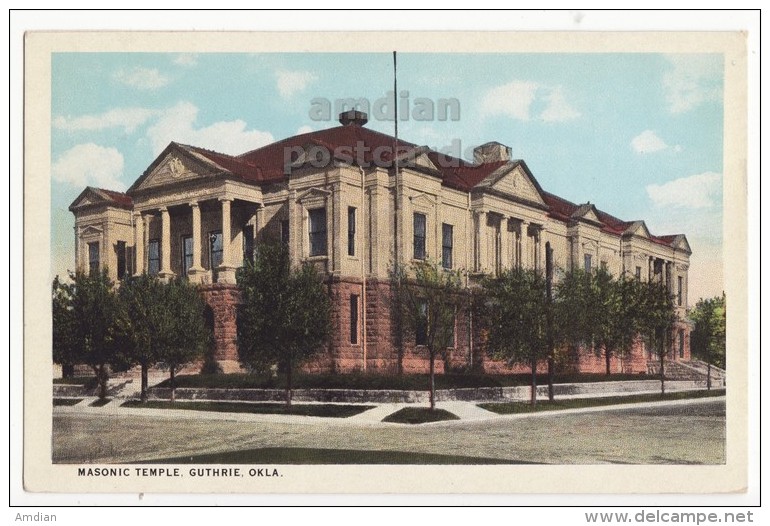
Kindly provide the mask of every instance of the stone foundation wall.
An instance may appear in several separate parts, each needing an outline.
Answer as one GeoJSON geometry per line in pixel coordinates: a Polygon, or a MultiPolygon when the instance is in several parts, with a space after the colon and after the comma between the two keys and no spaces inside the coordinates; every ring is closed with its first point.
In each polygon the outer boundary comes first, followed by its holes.
{"type": "MultiPolygon", "coordinates": [[[[367,280],[365,295],[361,281],[332,278],[326,284],[331,300],[332,334],[329,343],[301,367],[305,372],[330,372],[345,373],[361,371],[395,374],[429,373],[429,357],[427,349],[415,345],[414,336],[393,323],[390,286],[387,281],[367,280]],[[358,297],[358,325],[355,342],[351,342],[351,296],[358,297]]],[[[511,365],[487,356],[481,320],[474,320],[466,310],[459,310],[456,319],[454,347],[435,359],[435,370],[437,374],[454,371],[472,370],[493,374],[529,373],[529,366],[524,364],[511,365]]],[[[241,296],[235,284],[203,285],[202,294],[209,307],[208,318],[214,334],[214,356],[225,372],[242,371],[238,360],[236,315],[241,296]]],[[[604,373],[606,369],[603,355],[587,349],[563,350],[557,353],[556,372],[604,373]]],[[[640,339],[622,359],[613,356],[610,363],[611,373],[645,373],[650,356],[640,339]]],[[[685,322],[677,322],[672,333],[670,360],[690,360],[689,342],[691,326],[685,322]],[[685,331],[685,356],[680,359],[678,333],[680,329],[685,331]]],[[[544,361],[538,364],[538,372],[547,373],[547,365],[544,361]]]]}

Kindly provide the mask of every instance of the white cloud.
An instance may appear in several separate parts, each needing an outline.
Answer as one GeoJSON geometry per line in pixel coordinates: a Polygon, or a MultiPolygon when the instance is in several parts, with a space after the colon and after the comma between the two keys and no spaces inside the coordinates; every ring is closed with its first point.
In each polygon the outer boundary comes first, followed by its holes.
{"type": "Polygon", "coordinates": [[[69,184],[75,187],[82,188],[88,185],[115,190],[125,190],[125,184],[120,180],[124,166],[124,158],[118,150],[112,147],[104,147],[91,143],[77,145],[63,153],[52,165],[52,175],[54,180],[69,184]]]}
{"type": "Polygon", "coordinates": [[[714,172],[705,172],[703,173],[681,178],[659,185],[653,184],[646,187],[647,194],[654,204],[660,207],[687,208],[695,209],[711,207],[720,203],[722,190],[722,175],[714,172]]]}
{"type": "Polygon", "coordinates": [[[220,121],[204,127],[196,127],[196,121],[199,109],[194,105],[188,102],[180,102],[175,106],[163,112],[162,116],[147,130],[147,136],[151,141],[153,150],[156,156],[172,141],[193,145],[233,155],[237,155],[275,141],[271,133],[264,131],[247,129],[247,125],[243,120],[225,121],[220,121]]]}
{"type": "Polygon", "coordinates": [[[159,112],[155,110],[135,107],[133,108],[116,108],[100,114],[92,115],[86,115],[75,117],[69,117],[57,116],[53,121],[53,126],[58,129],[69,131],[98,130],[102,130],[107,128],[122,127],[126,133],[132,133],[137,127],[142,125],[159,112]]]}
{"type": "Polygon", "coordinates": [[[128,86],[143,90],[152,90],[160,88],[168,84],[170,79],[162,74],[158,69],[136,67],[129,70],[121,69],[113,74],[113,79],[128,86]]]}
{"type": "Polygon", "coordinates": [[[308,125],[304,125],[299,128],[298,129],[295,135],[297,135],[309,133],[314,131],[313,128],[308,125]]]}
{"type": "Polygon", "coordinates": [[[651,130],[645,130],[640,134],[633,138],[631,142],[631,147],[636,153],[641,154],[651,153],[664,150],[669,146],[651,130]]]}
{"type": "Polygon", "coordinates": [[[198,55],[194,53],[181,53],[174,58],[173,62],[178,65],[187,67],[191,67],[197,65],[198,59],[198,55]]]}
{"type": "Polygon", "coordinates": [[[319,79],[316,75],[307,71],[290,71],[282,70],[275,73],[278,91],[281,97],[285,99],[291,98],[293,95],[302,91],[311,83],[319,79]]]}
{"type": "Polygon", "coordinates": [[[513,81],[507,84],[493,88],[487,92],[482,101],[481,111],[484,116],[502,114],[523,121],[529,121],[533,116],[533,106],[536,102],[544,104],[544,108],[536,117],[547,122],[560,122],[574,119],[580,116],[579,112],[570,106],[566,99],[562,88],[546,86],[530,81],[513,81]]]}
{"type": "Polygon", "coordinates": [[[694,54],[681,54],[679,55],[670,55],[666,57],[672,67],[663,75],[663,84],[665,91],[665,96],[671,113],[681,113],[692,109],[708,101],[719,101],[722,97],[721,81],[723,72],[721,60],[712,55],[694,54]]]}
{"type": "Polygon", "coordinates": [[[487,115],[504,114],[518,120],[526,121],[530,119],[530,108],[535,99],[535,95],[538,88],[538,84],[534,82],[520,81],[514,81],[507,84],[490,89],[483,98],[482,103],[482,114],[487,115]]]}
{"type": "Polygon", "coordinates": [[[565,98],[561,87],[551,89],[544,97],[548,104],[539,117],[546,122],[561,122],[575,119],[581,115],[578,111],[571,107],[567,102],[565,98]]]}

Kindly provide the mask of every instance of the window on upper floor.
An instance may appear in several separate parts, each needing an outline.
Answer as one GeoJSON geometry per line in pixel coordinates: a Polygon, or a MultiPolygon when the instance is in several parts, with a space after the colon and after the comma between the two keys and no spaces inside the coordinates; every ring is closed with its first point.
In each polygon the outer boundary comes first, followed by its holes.
{"type": "Polygon", "coordinates": [[[148,243],[148,254],[147,252],[148,263],[147,270],[149,275],[157,275],[160,270],[160,241],[157,239],[150,239],[148,243]]]}
{"type": "Polygon", "coordinates": [[[245,225],[242,231],[243,241],[243,265],[245,266],[247,262],[254,262],[255,248],[254,229],[252,225],[245,225]]]}
{"type": "Polygon", "coordinates": [[[636,266],[635,273],[635,277],[637,281],[640,281],[641,279],[641,275],[642,269],[640,266],[636,266]]]}
{"type": "Polygon", "coordinates": [[[182,236],[182,256],[181,260],[182,272],[182,276],[187,276],[190,269],[193,265],[193,239],[191,235],[182,236]]]}
{"type": "Polygon", "coordinates": [[[280,241],[283,245],[288,247],[290,242],[290,237],[289,220],[280,220],[280,241]]]}
{"type": "Polygon", "coordinates": [[[426,215],[419,213],[414,213],[413,220],[413,257],[417,260],[422,260],[426,259],[426,215]]]}
{"type": "Polygon", "coordinates": [[[348,248],[348,256],[355,256],[355,249],[356,227],[356,207],[348,207],[348,236],[347,240],[348,248]]]}
{"type": "Polygon", "coordinates": [[[223,236],[221,231],[215,231],[209,233],[209,257],[210,267],[212,271],[216,272],[217,268],[221,266],[223,261],[223,236]]]}
{"type": "Polygon", "coordinates": [[[592,255],[590,254],[584,254],[584,270],[587,272],[591,272],[592,268],[592,255]]]}
{"type": "Polygon", "coordinates": [[[116,246],[117,268],[117,276],[119,280],[124,280],[128,274],[127,255],[126,241],[117,241],[116,246]]]}
{"type": "Polygon", "coordinates": [[[677,280],[677,305],[679,306],[683,306],[684,299],[683,296],[683,277],[678,275],[677,280]]]}
{"type": "Polygon", "coordinates": [[[97,275],[100,269],[100,244],[97,240],[97,242],[88,242],[88,256],[89,274],[93,276],[97,275]]]}
{"type": "Polygon", "coordinates": [[[326,208],[317,208],[308,211],[309,221],[309,230],[310,256],[323,256],[327,255],[327,233],[326,208]]]}
{"type": "Polygon", "coordinates": [[[453,268],[453,226],[445,223],[442,226],[442,268],[449,269],[453,268]]]}

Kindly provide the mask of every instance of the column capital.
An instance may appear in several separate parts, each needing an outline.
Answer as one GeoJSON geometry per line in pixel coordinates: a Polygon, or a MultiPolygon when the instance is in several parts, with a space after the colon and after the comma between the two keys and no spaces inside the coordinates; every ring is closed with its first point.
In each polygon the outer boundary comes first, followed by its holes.
{"type": "Polygon", "coordinates": [[[199,202],[197,201],[192,201],[188,203],[189,206],[193,208],[198,208],[199,206],[199,202]]]}
{"type": "Polygon", "coordinates": [[[234,198],[227,196],[221,196],[223,197],[219,197],[218,200],[220,202],[231,202],[235,199],[234,198]]]}
{"type": "Polygon", "coordinates": [[[168,208],[166,206],[162,206],[158,208],[158,211],[162,213],[168,212],[168,208]]]}

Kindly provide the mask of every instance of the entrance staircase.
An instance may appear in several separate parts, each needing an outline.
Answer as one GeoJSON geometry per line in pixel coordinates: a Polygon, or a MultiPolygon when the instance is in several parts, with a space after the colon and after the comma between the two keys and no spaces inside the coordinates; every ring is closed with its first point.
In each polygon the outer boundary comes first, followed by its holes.
{"type": "MultiPolygon", "coordinates": [[[[680,380],[701,382],[705,385],[709,376],[709,368],[707,363],[699,360],[693,360],[689,361],[666,361],[664,365],[666,379],[673,380],[680,380]]],[[[726,386],[726,371],[711,364],[710,372],[711,382],[711,388],[720,388],[726,386]]],[[[647,365],[648,374],[659,374],[660,369],[660,365],[658,361],[649,361],[647,365]]]]}

